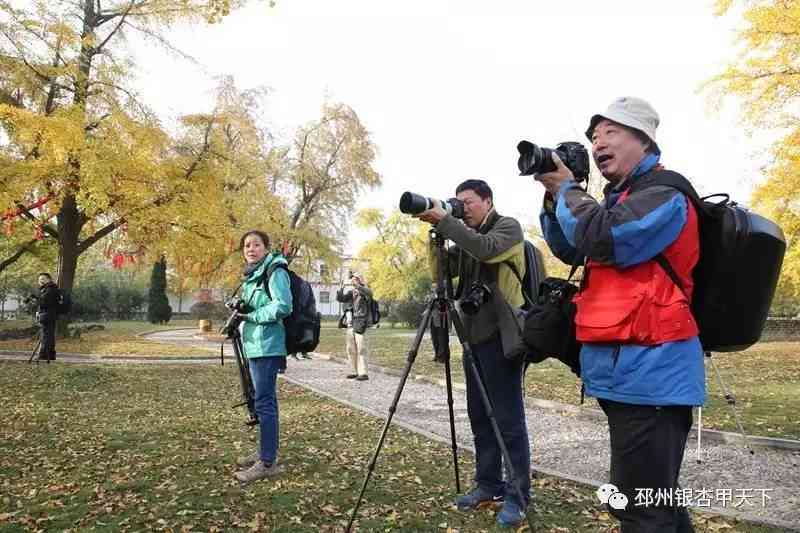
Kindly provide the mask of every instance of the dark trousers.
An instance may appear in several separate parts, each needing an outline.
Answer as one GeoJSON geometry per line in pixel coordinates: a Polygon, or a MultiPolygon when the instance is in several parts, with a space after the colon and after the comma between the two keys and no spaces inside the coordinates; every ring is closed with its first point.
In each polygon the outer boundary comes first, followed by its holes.
{"type": "Polygon", "coordinates": [[[610,471],[611,483],[627,496],[628,502],[626,509],[617,510],[609,506],[609,512],[621,522],[621,533],[689,533],[694,531],[686,507],[675,505],[678,478],[688,435],[692,422],[692,409],[687,406],[671,406],[661,407],[627,404],[601,399],[599,403],[608,418],[610,435],[611,455],[610,471]],[[664,494],[672,494],[673,505],[664,505],[662,498],[657,506],[653,500],[644,506],[646,492],[638,489],[652,489],[652,499],[660,488],[664,494]]]}
{"type": "Polygon", "coordinates": [[[472,345],[473,356],[487,391],[497,423],[510,456],[515,475],[520,481],[520,486],[524,501],[520,502],[517,493],[510,484],[513,480],[503,481],[502,454],[481,397],[480,391],[470,368],[463,362],[466,379],[467,406],[476,452],[476,471],[475,480],[477,485],[495,494],[502,495],[508,500],[513,500],[525,508],[529,502],[530,484],[530,448],[524,410],[522,390],[522,363],[510,361],[504,357],[501,339],[497,336],[486,342],[472,345]]]}
{"type": "Polygon", "coordinates": [[[41,333],[38,357],[41,360],[55,360],[56,356],[55,346],[56,322],[55,320],[48,320],[40,323],[41,333]]]}

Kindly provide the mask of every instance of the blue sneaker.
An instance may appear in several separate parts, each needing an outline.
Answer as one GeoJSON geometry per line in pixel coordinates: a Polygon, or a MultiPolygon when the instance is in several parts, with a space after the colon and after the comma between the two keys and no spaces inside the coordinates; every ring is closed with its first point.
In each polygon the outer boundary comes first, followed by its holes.
{"type": "Polygon", "coordinates": [[[526,518],[524,511],[516,502],[509,500],[505,501],[501,510],[497,515],[496,520],[497,524],[502,527],[518,527],[526,518]]]}
{"type": "Polygon", "coordinates": [[[463,511],[472,510],[477,508],[482,504],[488,503],[503,502],[503,494],[494,494],[481,487],[477,486],[472,488],[469,492],[456,498],[456,505],[459,511],[463,511]]]}

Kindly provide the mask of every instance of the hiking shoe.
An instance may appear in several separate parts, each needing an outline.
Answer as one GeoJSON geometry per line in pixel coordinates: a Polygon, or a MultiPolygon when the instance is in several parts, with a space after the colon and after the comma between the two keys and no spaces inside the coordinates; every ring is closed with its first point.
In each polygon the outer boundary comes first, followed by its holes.
{"type": "Polygon", "coordinates": [[[518,527],[526,518],[525,514],[521,507],[516,502],[508,500],[504,502],[501,510],[497,515],[496,520],[497,524],[502,527],[518,527]]]}
{"type": "Polygon", "coordinates": [[[277,463],[277,462],[267,466],[262,460],[258,460],[249,468],[245,470],[237,472],[234,475],[237,480],[242,483],[248,483],[276,475],[282,471],[277,463]]]}
{"type": "Polygon", "coordinates": [[[467,493],[456,498],[456,505],[459,511],[463,511],[472,510],[477,508],[481,505],[503,501],[503,495],[494,494],[478,486],[474,488],[467,493]]]}
{"type": "Polygon", "coordinates": [[[350,379],[355,379],[359,376],[356,374],[349,374],[345,376],[347,377],[345,378],[350,379]]]}
{"type": "Polygon", "coordinates": [[[251,466],[256,462],[260,460],[260,453],[258,450],[246,456],[239,457],[236,461],[236,465],[243,468],[247,468],[251,466]]]}
{"type": "Polygon", "coordinates": [[[369,375],[358,375],[355,379],[358,381],[365,381],[369,379],[368,376],[369,375]]]}

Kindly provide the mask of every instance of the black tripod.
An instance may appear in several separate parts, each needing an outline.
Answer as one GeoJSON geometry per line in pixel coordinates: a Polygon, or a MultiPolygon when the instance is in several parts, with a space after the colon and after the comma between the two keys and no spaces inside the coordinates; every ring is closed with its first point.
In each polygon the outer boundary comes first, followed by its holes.
{"type": "MultiPolygon", "coordinates": [[[[239,375],[242,398],[242,402],[234,405],[234,408],[242,406],[246,406],[248,411],[248,420],[245,422],[247,426],[253,426],[259,423],[257,415],[255,411],[254,398],[255,393],[249,369],[249,364],[244,352],[241,335],[239,329],[242,319],[240,315],[240,311],[239,306],[234,306],[233,312],[228,319],[225,325],[221,328],[220,333],[226,335],[227,339],[231,340],[239,375]]],[[[221,360],[221,364],[224,365],[224,343],[220,350],[221,360]]]]}
{"type": "MultiPolygon", "coordinates": [[[[422,319],[408,352],[406,364],[392,402],[389,408],[389,413],[373,455],[368,464],[366,475],[345,532],[350,532],[386,436],[404,387],[417,354],[426,329],[435,320],[438,327],[438,335],[434,337],[436,352],[436,360],[444,362],[453,460],[457,493],[461,493],[458,469],[449,350],[449,326],[451,319],[462,347],[465,366],[472,374],[479,388],[480,395],[502,454],[508,476],[521,502],[525,501],[520,486],[520,481],[514,471],[509,453],[496,420],[491,402],[468,343],[463,340],[466,338],[463,324],[455,309],[452,293],[452,283],[449,274],[445,275],[448,263],[445,259],[444,238],[431,228],[430,233],[431,242],[436,246],[437,274],[435,294],[423,313],[422,319]]],[[[526,510],[526,518],[531,531],[534,531],[533,523],[526,510]]],[[[519,475],[529,475],[528,471],[519,475]]],[[[433,327],[431,333],[435,335],[433,327]]]]}
{"type": "MultiPolygon", "coordinates": [[[[43,331],[42,330],[42,326],[40,325],[38,330],[36,342],[32,351],[28,362],[31,363],[35,361],[38,365],[40,358],[40,349],[42,342],[43,331]]],[[[47,361],[49,364],[49,359],[47,361]]]]}

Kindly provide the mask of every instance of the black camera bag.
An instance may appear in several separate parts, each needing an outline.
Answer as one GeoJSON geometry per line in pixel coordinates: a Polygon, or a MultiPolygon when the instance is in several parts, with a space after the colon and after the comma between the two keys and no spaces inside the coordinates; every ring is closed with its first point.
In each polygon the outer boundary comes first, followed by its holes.
{"type": "MultiPolygon", "coordinates": [[[[541,362],[549,357],[554,357],[569,367],[573,373],[580,377],[580,363],[579,354],[581,345],[576,339],[575,323],[576,305],[571,301],[580,288],[571,281],[577,269],[578,263],[572,265],[568,279],[548,277],[540,282],[533,301],[525,294],[526,303],[522,310],[524,317],[521,343],[506,355],[513,359],[522,358],[526,364],[541,362]]],[[[508,264],[522,282],[522,278],[512,263],[508,264]]]]}
{"type": "Polygon", "coordinates": [[[581,344],[576,340],[575,325],[576,307],[572,300],[579,288],[569,280],[550,277],[541,282],[536,303],[527,310],[522,333],[522,339],[526,349],[525,360],[529,363],[538,363],[549,357],[554,357],[568,366],[573,373],[580,376],[580,364],[579,355],[581,344]]]}

